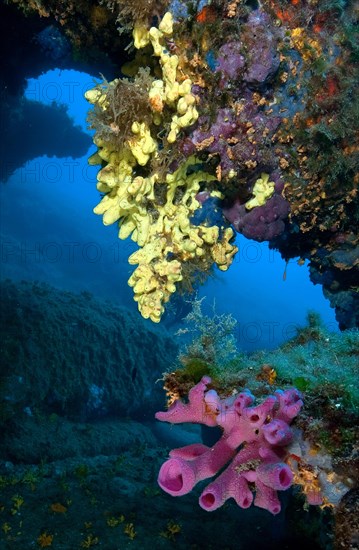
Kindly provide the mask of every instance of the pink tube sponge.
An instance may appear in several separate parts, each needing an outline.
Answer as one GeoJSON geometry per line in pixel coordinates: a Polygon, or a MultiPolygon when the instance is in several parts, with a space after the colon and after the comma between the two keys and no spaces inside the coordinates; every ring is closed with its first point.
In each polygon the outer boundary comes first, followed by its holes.
{"type": "Polygon", "coordinates": [[[161,488],[173,496],[181,496],[190,492],[196,483],[202,480],[213,476],[232,458],[235,452],[228,444],[228,442],[225,438],[221,438],[212,448],[199,444],[190,445],[170,452],[170,459],[163,464],[160,470],[158,478],[158,482],[161,488]]]}
{"type": "Polygon", "coordinates": [[[263,425],[262,430],[263,430],[263,434],[268,443],[272,445],[278,445],[282,446],[290,443],[292,439],[292,433],[289,425],[282,420],[274,419],[269,424],[263,425]]]}
{"type": "Polygon", "coordinates": [[[198,481],[201,480],[196,475],[196,469],[191,467],[191,462],[181,459],[171,458],[162,465],[158,478],[158,482],[161,488],[173,496],[181,496],[190,492],[198,481]]]}
{"type": "Polygon", "coordinates": [[[246,390],[237,395],[221,400],[216,391],[206,389],[212,380],[208,377],[203,377],[201,381],[190,390],[188,403],[177,400],[166,412],[160,412],[155,415],[158,420],[174,423],[191,422],[204,424],[208,426],[220,426],[223,432],[221,437],[212,448],[201,444],[190,445],[170,452],[170,457],[161,467],[158,478],[158,482],[162,489],[173,496],[180,496],[190,492],[199,481],[212,477],[226,466],[222,473],[204,489],[199,500],[200,507],[210,512],[223,505],[229,498],[233,498],[241,508],[248,508],[254,500],[254,505],[264,508],[274,514],[279,513],[281,507],[276,491],[289,489],[293,480],[293,475],[288,465],[283,462],[286,454],[285,446],[291,442],[292,431],[289,425],[291,421],[299,412],[303,404],[300,393],[295,388],[276,392],[274,396],[268,396],[260,405],[252,406],[255,397],[246,390]],[[255,488],[255,498],[252,491],[253,483],[255,488]]]}
{"type": "Polygon", "coordinates": [[[204,399],[204,394],[208,385],[211,381],[210,377],[204,376],[198,384],[191,389],[188,396],[189,400],[189,404],[184,404],[181,400],[176,400],[166,412],[157,412],[155,416],[157,420],[175,423],[180,423],[187,422],[204,424],[210,426],[215,426],[216,422],[215,418],[216,414],[216,403],[210,400],[207,403],[204,399]]]}
{"type": "Polygon", "coordinates": [[[284,463],[273,463],[261,465],[257,468],[256,473],[258,479],[262,481],[264,485],[276,490],[284,490],[288,489],[291,485],[293,480],[293,475],[288,465],[284,463]]]}

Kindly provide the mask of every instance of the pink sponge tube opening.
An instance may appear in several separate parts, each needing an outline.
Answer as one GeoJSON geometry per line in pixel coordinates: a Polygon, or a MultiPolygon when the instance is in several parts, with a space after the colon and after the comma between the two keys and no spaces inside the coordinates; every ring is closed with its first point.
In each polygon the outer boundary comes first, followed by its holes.
{"type": "Polygon", "coordinates": [[[172,496],[181,496],[190,492],[197,482],[195,473],[188,462],[180,458],[171,458],[165,462],[160,469],[158,477],[158,482],[161,488],[172,496]]]}
{"type": "Polygon", "coordinates": [[[256,485],[256,494],[254,504],[259,507],[269,511],[274,515],[278,514],[281,510],[281,506],[277,494],[275,490],[265,485],[258,479],[256,485]]]}
{"type": "Polygon", "coordinates": [[[293,480],[293,475],[289,467],[284,463],[275,463],[273,464],[265,464],[258,467],[257,472],[257,478],[266,486],[271,488],[275,490],[284,490],[288,489],[291,485],[293,480]]]}
{"type": "Polygon", "coordinates": [[[279,445],[283,446],[287,445],[291,442],[292,438],[292,432],[290,428],[287,423],[282,420],[273,419],[268,425],[263,425],[262,429],[265,439],[272,445],[279,445]]]}
{"type": "Polygon", "coordinates": [[[213,511],[222,506],[226,499],[225,495],[220,484],[213,482],[204,490],[199,499],[199,503],[202,508],[207,511],[213,511]]]}
{"type": "Polygon", "coordinates": [[[247,480],[243,477],[241,475],[235,485],[235,490],[233,495],[232,495],[236,502],[241,508],[245,509],[250,507],[253,501],[253,493],[249,488],[247,480]]]}
{"type": "Polygon", "coordinates": [[[227,499],[233,498],[240,507],[245,509],[250,507],[253,501],[253,493],[249,488],[246,479],[229,469],[227,469],[218,479],[205,488],[200,497],[199,503],[202,508],[207,511],[213,511],[222,506],[227,499]]]}

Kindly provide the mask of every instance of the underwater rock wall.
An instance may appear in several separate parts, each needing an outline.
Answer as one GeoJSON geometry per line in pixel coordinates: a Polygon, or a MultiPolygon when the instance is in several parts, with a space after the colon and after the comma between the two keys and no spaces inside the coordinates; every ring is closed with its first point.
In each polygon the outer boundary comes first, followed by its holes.
{"type": "Polygon", "coordinates": [[[163,397],[160,385],[155,382],[170,365],[178,350],[166,330],[155,330],[126,308],[116,307],[107,302],[99,302],[86,292],[77,295],[67,291],[61,291],[42,283],[22,281],[18,286],[8,280],[1,283],[0,292],[2,303],[0,321],[3,343],[1,378],[0,382],[2,423],[26,416],[44,416],[53,414],[77,421],[95,420],[107,416],[151,419],[157,408],[163,405],[163,397]]]}

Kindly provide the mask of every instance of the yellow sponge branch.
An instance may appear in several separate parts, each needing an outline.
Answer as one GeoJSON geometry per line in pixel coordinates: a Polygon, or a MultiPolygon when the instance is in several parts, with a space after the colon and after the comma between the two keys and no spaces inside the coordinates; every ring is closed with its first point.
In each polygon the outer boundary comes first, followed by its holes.
{"type": "Polygon", "coordinates": [[[245,208],[248,210],[252,209],[255,207],[264,205],[269,198],[273,195],[275,186],[275,182],[269,181],[269,175],[263,172],[260,177],[256,181],[254,185],[252,193],[253,193],[254,197],[245,203],[245,208]]]}
{"type": "MultiPolygon", "coordinates": [[[[164,46],[164,38],[172,36],[173,16],[168,12],[157,27],[147,29],[140,25],[135,27],[133,34],[135,47],[142,48],[151,43],[154,55],[158,57],[162,75],[161,79],[151,80],[147,93],[147,100],[141,95],[141,101],[147,105],[146,117],[142,120],[138,113],[132,121],[129,133],[124,140],[105,139],[101,136],[112,134],[101,131],[96,134],[94,140],[99,150],[88,159],[91,164],[102,164],[97,176],[97,189],[105,195],[93,211],[102,216],[104,225],[119,223],[119,239],[125,239],[129,237],[141,247],[129,257],[129,264],[136,266],[128,282],[134,292],[134,298],[143,317],[159,323],[164,310],[164,306],[176,289],[176,285],[184,278],[183,267],[186,262],[200,263],[202,270],[209,271],[214,263],[222,270],[227,270],[238,248],[231,244],[233,237],[233,229],[210,226],[204,223],[195,226],[191,220],[195,212],[201,207],[196,198],[197,194],[205,184],[217,181],[215,176],[202,170],[200,161],[194,154],[181,163],[177,169],[164,175],[152,168],[164,142],[174,143],[182,129],[194,123],[198,117],[195,98],[191,92],[192,82],[187,78],[177,81],[178,57],[171,55],[164,46]],[[158,136],[159,126],[162,133],[161,146],[158,136]],[[163,119],[168,122],[162,126],[163,119]]],[[[105,88],[98,87],[86,93],[86,97],[99,113],[117,112],[118,108],[110,102],[113,86],[120,87],[117,80],[106,84],[105,88]]],[[[109,119],[109,127],[116,133],[117,125],[109,119]]],[[[149,78],[147,73],[142,73],[142,78],[149,78]]],[[[217,191],[212,194],[217,197],[221,194],[217,191]]]]}

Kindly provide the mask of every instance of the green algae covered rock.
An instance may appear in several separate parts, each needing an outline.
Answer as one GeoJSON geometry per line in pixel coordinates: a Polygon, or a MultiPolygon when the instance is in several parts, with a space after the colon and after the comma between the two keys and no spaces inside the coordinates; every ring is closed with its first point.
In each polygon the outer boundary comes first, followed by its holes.
{"type": "Polygon", "coordinates": [[[84,421],[110,416],[140,418],[151,418],[154,411],[164,403],[160,385],[154,383],[169,366],[177,351],[172,339],[164,329],[151,326],[126,308],[115,306],[108,302],[99,302],[88,293],[75,294],[53,288],[45,284],[23,282],[16,284],[5,280],[0,287],[1,302],[0,327],[2,335],[2,365],[0,373],[1,424],[20,415],[45,417],[55,414],[71,420],[84,421]]]}

